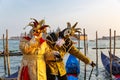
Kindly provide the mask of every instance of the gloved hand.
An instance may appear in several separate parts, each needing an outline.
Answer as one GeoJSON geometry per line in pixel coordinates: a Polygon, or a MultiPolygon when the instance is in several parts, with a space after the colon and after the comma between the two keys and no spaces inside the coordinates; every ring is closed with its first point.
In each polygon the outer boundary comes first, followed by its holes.
{"type": "Polygon", "coordinates": [[[33,38],[29,41],[28,45],[29,43],[29,46],[33,47],[37,47],[39,44],[37,43],[39,43],[36,39],[36,37],[31,37],[33,38]]]}
{"type": "Polygon", "coordinates": [[[54,51],[54,53],[53,53],[55,57],[56,61],[58,61],[62,60],[60,53],[58,51],[54,51]]]}
{"type": "Polygon", "coordinates": [[[96,66],[96,64],[92,61],[90,64],[92,67],[96,66]]]}
{"type": "Polygon", "coordinates": [[[57,51],[55,51],[54,54],[55,57],[60,58],[60,53],[57,51]]]}

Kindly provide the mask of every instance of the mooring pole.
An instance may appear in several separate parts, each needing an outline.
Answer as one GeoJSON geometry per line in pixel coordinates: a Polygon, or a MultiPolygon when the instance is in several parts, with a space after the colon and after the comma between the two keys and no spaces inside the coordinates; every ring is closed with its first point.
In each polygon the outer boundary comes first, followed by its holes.
{"type": "Polygon", "coordinates": [[[80,33],[78,31],[78,48],[80,51],[80,33]]]}
{"type": "Polygon", "coordinates": [[[110,30],[110,47],[109,45],[110,49],[110,76],[111,80],[112,80],[112,60],[111,47],[111,28],[110,30]]]}
{"type": "Polygon", "coordinates": [[[9,77],[10,75],[10,61],[9,57],[8,44],[8,30],[6,30],[6,50],[7,60],[8,72],[9,77]]]}
{"type": "MultiPolygon", "coordinates": [[[[85,30],[86,29],[83,29],[84,37],[84,53],[86,57],[86,41],[85,38],[86,40],[85,30]]],[[[84,72],[84,80],[86,80],[86,65],[85,63],[84,72]]]]}
{"type": "Polygon", "coordinates": [[[97,77],[99,73],[98,68],[98,34],[96,30],[96,75],[97,77]]]}
{"type": "Polygon", "coordinates": [[[114,48],[113,53],[115,56],[116,44],[116,31],[114,31],[114,48]]]}
{"type": "Polygon", "coordinates": [[[4,61],[4,69],[5,75],[7,73],[6,70],[6,56],[5,51],[6,53],[5,49],[5,45],[4,40],[5,40],[4,35],[3,33],[3,49],[4,61]]]}
{"type": "MultiPolygon", "coordinates": [[[[78,48],[80,51],[80,33],[78,31],[78,48]]],[[[80,65],[80,61],[79,59],[79,63],[80,65]]]]}

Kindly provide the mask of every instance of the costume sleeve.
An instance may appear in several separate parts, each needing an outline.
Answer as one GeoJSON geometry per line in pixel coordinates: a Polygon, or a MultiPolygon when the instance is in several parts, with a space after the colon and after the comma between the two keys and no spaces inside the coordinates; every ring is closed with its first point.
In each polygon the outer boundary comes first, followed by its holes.
{"type": "Polygon", "coordinates": [[[25,51],[25,46],[28,46],[26,45],[28,42],[29,41],[23,38],[21,40],[20,38],[19,48],[20,50],[24,55],[25,51]]]}
{"type": "Polygon", "coordinates": [[[69,51],[69,53],[73,55],[78,58],[78,59],[82,61],[86,64],[90,64],[91,62],[92,61],[81,52],[80,53],[80,49],[79,51],[75,46],[72,45],[69,51]]]}
{"type": "Polygon", "coordinates": [[[46,41],[46,45],[44,46],[45,48],[45,52],[44,57],[46,62],[51,61],[55,61],[55,57],[53,53],[54,50],[50,47],[50,46],[46,41]]]}
{"type": "Polygon", "coordinates": [[[34,52],[38,46],[38,42],[33,43],[33,41],[31,40],[29,41],[25,39],[21,39],[20,42],[19,47],[22,53],[25,54],[34,54],[34,52]]]}

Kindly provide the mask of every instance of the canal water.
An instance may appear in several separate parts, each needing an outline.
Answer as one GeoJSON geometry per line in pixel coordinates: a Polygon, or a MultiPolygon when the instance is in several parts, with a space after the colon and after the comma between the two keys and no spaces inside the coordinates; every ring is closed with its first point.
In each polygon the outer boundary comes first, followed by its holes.
{"type": "MultiPolygon", "coordinates": [[[[98,48],[102,48],[100,49],[98,49],[98,76],[96,76],[97,72],[96,74],[96,67],[94,67],[91,77],[91,80],[110,80],[109,74],[106,71],[102,64],[101,59],[101,51],[107,55],[108,56],[109,56],[108,51],[109,51],[108,46],[109,48],[109,41],[107,40],[99,40],[98,43],[98,48]]],[[[88,54],[86,54],[89,58],[95,62],[96,62],[96,49],[92,49],[96,47],[96,42],[94,41],[86,41],[87,46],[86,47],[87,51],[86,53],[88,54]]],[[[17,71],[19,66],[20,66],[20,62],[22,58],[22,56],[10,56],[10,68],[11,68],[10,70],[11,74],[17,71]]],[[[9,50],[14,52],[15,51],[19,51],[19,40],[9,40],[9,50]]],[[[84,80],[84,64],[81,60],[80,62],[80,69],[79,80],[84,80]]],[[[4,76],[5,75],[4,68],[4,62],[3,57],[0,57],[0,76],[4,76]]],[[[120,56],[120,42],[118,39],[116,42],[116,48],[117,46],[116,52],[116,54],[119,58],[120,56]]],[[[90,71],[91,73],[92,67],[89,65],[87,65],[87,70],[86,75],[87,73],[87,79],[85,80],[89,80],[88,79],[90,75],[90,71]]],[[[82,41],[80,41],[80,47],[83,48],[79,50],[84,54],[84,42],[82,41]]],[[[0,40],[0,51],[3,51],[3,42],[4,41],[0,40]]],[[[64,58],[64,61],[65,63],[69,55],[69,53],[67,53],[64,58]]],[[[78,47],[78,44],[75,44],[76,47],[78,47]]],[[[113,40],[112,42],[112,48],[113,46],[113,40]]],[[[73,40],[76,42],[77,42],[77,40],[73,40]]],[[[113,76],[113,80],[115,80],[114,78],[113,76]]],[[[112,51],[113,53],[113,48],[112,51]]]]}

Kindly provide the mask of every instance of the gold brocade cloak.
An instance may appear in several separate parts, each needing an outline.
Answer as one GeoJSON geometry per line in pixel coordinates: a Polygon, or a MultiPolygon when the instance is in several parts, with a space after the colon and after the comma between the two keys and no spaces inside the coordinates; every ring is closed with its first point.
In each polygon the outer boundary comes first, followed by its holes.
{"type": "Polygon", "coordinates": [[[18,76],[18,80],[20,80],[20,76],[22,69],[22,67],[27,66],[28,66],[28,72],[30,79],[31,80],[46,80],[47,79],[46,76],[46,66],[45,62],[44,57],[45,52],[49,50],[49,48],[47,44],[46,45],[46,41],[44,41],[41,45],[37,42],[33,43],[32,41],[28,41],[24,39],[23,38],[20,42],[20,50],[22,51],[23,55],[22,62],[21,60],[21,65],[18,76]]]}

